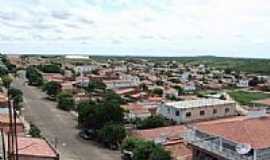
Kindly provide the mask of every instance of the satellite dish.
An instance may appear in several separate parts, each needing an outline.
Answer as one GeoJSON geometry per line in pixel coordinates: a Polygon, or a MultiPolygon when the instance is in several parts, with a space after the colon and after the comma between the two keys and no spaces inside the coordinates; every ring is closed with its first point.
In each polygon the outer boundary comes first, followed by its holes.
{"type": "Polygon", "coordinates": [[[237,144],[235,148],[238,153],[242,155],[247,154],[251,149],[251,145],[247,144],[237,144]]]}

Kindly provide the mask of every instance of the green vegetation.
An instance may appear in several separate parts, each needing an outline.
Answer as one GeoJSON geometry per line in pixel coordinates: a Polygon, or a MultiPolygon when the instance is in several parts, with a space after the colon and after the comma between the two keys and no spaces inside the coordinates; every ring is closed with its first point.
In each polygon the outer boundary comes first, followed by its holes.
{"type": "Polygon", "coordinates": [[[2,66],[0,66],[0,76],[3,76],[8,74],[8,69],[6,67],[2,66]]]}
{"type": "Polygon", "coordinates": [[[16,110],[20,110],[22,106],[21,105],[23,104],[21,104],[23,101],[23,92],[19,89],[12,87],[9,89],[9,94],[11,99],[12,99],[14,103],[14,108],[15,106],[16,110]]]}
{"type": "Polygon", "coordinates": [[[30,135],[35,138],[41,138],[42,136],[41,137],[41,132],[39,128],[33,124],[31,122],[30,126],[29,135],[30,135]]]}
{"type": "Polygon", "coordinates": [[[95,102],[91,101],[87,102],[83,102],[78,105],[78,111],[79,115],[78,119],[81,126],[85,128],[98,129],[102,128],[106,123],[121,123],[123,122],[124,114],[124,110],[120,107],[121,101],[122,101],[120,96],[111,91],[106,91],[104,97],[101,101],[95,102]]]}
{"type": "Polygon", "coordinates": [[[120,96],[109,90],[105,90],[105,93],[103,99],[95,102],[93,101],[88,101],[79,103],[77,108],[78,110],[78,122],[80,127],[84,129],[88,129],[94,131],[94,135],[94,139],[102,143],[107,147],[112,148],[118,148],[119,145],[126,136],[126,132],[123,125],[124,119],[124,110],[120,106],[122,101],[120,96]]]}
{"type": "Polygon", "coordinates": [[[152,91],[152,95],[159,96],[161,97],[163,94],[163,89],[159,88],[154,88],[152,91]]]}
{"type": "Polygon", "coordinates": [[[63,72],[60,66],[56,64],[47,64],[45,65],[38,65],[37,68],[41,71],[45,73],[62,73],[63,72]]]}
{"type": "Polygon", "coordinates": [[[117,148],[119,147],[123,140],[127,135],[126,131],[124,127],[125,126],[123,126],[119,124],[106,124],[105,126],[98,131],[98,137],[99,141],[105,145],[106,146],[110,148],[116,147],[117,148]]]}
{"type": "Polygon", "coordinates": [[[3,86],[6,88],[9,88],[11,83],[12,83],[12,79],[9,75],[5,75],[1,77],[3,86]]]}
{"type": "Polygon", "coordinates": [[[106,88],[106,85],[101,81],[92,80],[90,81],[89,82],[89,83],[87,87],[85,88],[87,92],[88,91],[89,93],[93,92],[98,89],[103,90],[107,89],[106,88]]]}
{"type": "Polygon", "coordinates": [[[26,77],[28,80],[30,85],[39,86],[43,84],[43,77],[34,66],[31,66],[27,68],[26,71],[26,77]]]}
{"type": "Polygon", "coordinates": [[[131,59],[132,58],[133,60],[142,58],[153,62],[158,63],[162,61],[176,61],[183,64],[189,64],[198,65],[203,64],[208,66],[212,68],[223,69],[227,69],[226,72],[229,73],[232,71],[252,73],[258,73],[263,74],[270,75],[270,60],[268,59],[243,58],[220,57],[210,56],[185,57],[130,57],[129,56],[123,57],[115,57],[111,56],[109,57],[103,56],[92,56],[91,58],[95,60],[102,61],[104,61],[109,58],[113,60],[126,60],[130,61],[131,59]]]}
{"type": "Polygon", "coordinates": [[[52,97],[56,97],[57,94],[61,91],[61,87],[60,83],[53,81],[49,82],[48,82],[44,84],[42,90],[46,92],[46,94],[52,97]]]}
{"type": "Polygon", "coordinates": [[[57,100],[58,104],[57,107],[61,109],[66,111],[70,111],[70,110],[74,109],[75,106],[75,102],[73,98],[72,94],[64,92],[62,92],[57,95],[57,100]]]}
{"type": "Polygon", "coordinates": [[[173,87],[178,91],[178,95],[183,95],[185,92],[183,88],[184,87],[178,86],[173,87]]]}
{"type": "Polygon", "coordinates": [[[178,57],[173,59],[179,62],[186,64],[192,64],[196,65],[203,64],[207,65],[207,66],[219,69],[224,69],[228,74],[232,71],[252,73],[257,73],[270,75],[270,60],[266,59],[262,59],[234,58],[221,57],[207,56],[201,56],[197,57],[178,57]]]}
{"type": "Polygon", "coordinates": [[[8,71],[8,72],[13,73],[17,72],[16,71],[16,65],[10,63],[10,62],[6,55],[2,55],[1,58],[2,61],[5,66],[7,67],[8,71]]]}
{"type": "Polygon", "coordinates": [[[140,140],[132,138],[127,138],[123,143],[121,148],[124,154],[124,159],[129,156],[127,155],[125,155],[124,151],[128,151],[132,153],[134,155],[126,159],[137,160],[170,160],[172,159],[169,152],[164,149],[162,145],[155,144],[154,142],[140,140]]]}
{"type": "Polygon", "coordinates": [[[260,92],[255,92],[239,91],[233,91],[229,92],[229,94],[232,98],[238,102],[243,105],[247,105],[251,103],[253,101],[269,98],[270,98],[270,94],[268,94],[260,92]]]}
{"type": "Polygon", "coordinates": [[[148,129],[153,128],[162,127],[166,126],[171,125],[174,123],[170,121],[161,116],[157,115],[158,116],[153,116],[147,117],[147,118],[142,120],[138,120],[136,121],[136,125],[138,129],[148,129]]]}
{"type": "Polygon", "coordinates": [[[123,122],[124,116],[124,110],[120,107],[120,103],[116,100],[111,100],[106,98],[99,102],[91,102],[93,101],[87,102],[83,102],[78,105],[78,110],[79,116],[78,118],[80,126],[84,128],[94,129],[98,129],[102,128],[105,124],[110,123],[115,123],[119,124],[123,122]]]}

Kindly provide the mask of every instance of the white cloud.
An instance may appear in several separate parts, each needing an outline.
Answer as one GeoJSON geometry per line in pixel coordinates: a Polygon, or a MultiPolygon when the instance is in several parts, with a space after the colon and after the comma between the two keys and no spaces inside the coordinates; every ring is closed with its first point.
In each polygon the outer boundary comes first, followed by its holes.
{"type": "MultiPolygon", "coordinates": [[[[44,44],[43,42],[57,42],[78,44],[78,48],[83,44],[91,44],[91,47],[98,52],[102,49],[102,52],[118,51],[121,52],[156,52],[157,54],[162,52],[189,53],[201,52],[222,53],[219,55],[225,55],[229,52],[235,52],[235,47],[240,52],[252,54],[257,51],[263,51],[260,47],[264,44],[269,43],[270,31],[270,2],[267,0],[169,0],[116,0],[112,1],[108,0],[21,0],[8,1],[4,0],[0,0],[1,5],[0,18],[0,36],[1,46],[5,48],[3,44],[20,42],[32,44],[26,47],[44,44]]],[[[17,47],[16,51],[24,51],[24,49],[17,47]]],[[[264,47],[266,53],[269,49],[264,47]]]]}

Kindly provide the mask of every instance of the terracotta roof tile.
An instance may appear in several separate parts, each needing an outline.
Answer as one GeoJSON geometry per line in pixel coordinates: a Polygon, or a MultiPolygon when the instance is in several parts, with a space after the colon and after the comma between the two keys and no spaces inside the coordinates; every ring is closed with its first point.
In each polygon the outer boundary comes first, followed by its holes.
{"type": "Polygon", "coordinates": [[[54,149],[52,149],[46,141],[42,139],[34,138],[18,137],[18,149],[19,155],[28,155],[44,157],[57,157],[57,154],[54,149]]]}
{"type": "Polygon", "coordinates": [[[246,119],[235,121],[231,121],[219,123],[205,124],[198,125],[197,128],[202,131],[211,134],[215,135],[222,136],[227,139],[235,142],[242,143],[250,144],[254,149],[258,149],[269,148],[270,146],[270,117],[263,117],[259,118],[246,119]]]}

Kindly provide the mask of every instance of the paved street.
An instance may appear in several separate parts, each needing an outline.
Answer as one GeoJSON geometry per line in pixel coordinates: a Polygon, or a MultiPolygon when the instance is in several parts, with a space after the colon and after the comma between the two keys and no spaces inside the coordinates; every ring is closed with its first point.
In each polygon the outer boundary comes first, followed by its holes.
{"type": "Polygon", "coordinates": [[[56,109],[56,103],[48,101],[43,98],[47,96],[38,89],[34,87],[28,86],[24,84],[24,80],[21,78],[16,79],[13,85],[19,88],[24,92],[25,108],[24,113],[26,120],[34,122],[42,131],[42,135],[46,137],[52,144],[56,144],[57,148],[60,153],[61,160],[120,160],[119,152],[111,151],[100,147],[92,142],[82,140],[78,136],[78,131],[76,128],[77,123],[75,118],[72,114],[56,109]]]}

